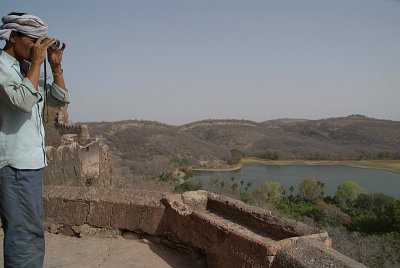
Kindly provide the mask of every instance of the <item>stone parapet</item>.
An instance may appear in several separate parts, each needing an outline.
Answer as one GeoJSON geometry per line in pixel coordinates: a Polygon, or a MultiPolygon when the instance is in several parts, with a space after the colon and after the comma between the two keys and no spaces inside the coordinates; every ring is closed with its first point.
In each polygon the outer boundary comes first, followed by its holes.
{"type": "Polygon", "coordinates": [[[261,208],[247,205],[239,200],[220,195],[209,193],[208,198],[207,209],[211,211],[216,211],[225,217],[259,231],[265,233],[266,236],[274,237],[275,240],[279,240],[296,236],[302,236],[323,233],[320,229],[306,225],[304,223],[293,220],[272,215],[271,212],[261,208]]]}
{"type": "Polygon", "coordinates": [[[56,224],[66,227],[74,227],[86,224],[94,227],[144,232],[152,235],[156,234],[164,213],[164,207],[161,203],[162,193],[156,192],[140,191],[136,191],[121,189],[85,187],[44,186],[44,195],[45,221],[47,225],[56,224]]]}
{"type": "Polygon", "coordinates": [[[331,240],[326,232],[295,221],[275,216],[269,211],[247,205],[240,201],[204,191],[188,192],[181,194],[172,194],[126,189],[45,186],[44,191],[45,217],[46,226],[50,231],[67,233],[78,235],[81,226],[88,225],[93,227],[135,232],[164,239],[175,245],[180,244],[176,248],[189,248],[203,254],[207,258],[208,267],[228,268],[235,267],[249,267],[253,268],[266,267],[366,267],[361,264],[336,251],[331,248],[331,240]]]}

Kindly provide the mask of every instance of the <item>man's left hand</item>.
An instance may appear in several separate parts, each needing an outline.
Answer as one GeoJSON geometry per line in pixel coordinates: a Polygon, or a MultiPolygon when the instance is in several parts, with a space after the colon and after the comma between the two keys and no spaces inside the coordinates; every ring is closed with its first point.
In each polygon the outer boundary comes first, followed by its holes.
{"type": "Polygon", "coordinates": [[[48,60],[51,67],[53,71],[57,71],[57,68],[60,68],[63,54],[64,51],[66,46],[65,43],[63,43],[61,48],[51,48],[53,47],[48,48],[47,52],[48,54],[48,60]]]}

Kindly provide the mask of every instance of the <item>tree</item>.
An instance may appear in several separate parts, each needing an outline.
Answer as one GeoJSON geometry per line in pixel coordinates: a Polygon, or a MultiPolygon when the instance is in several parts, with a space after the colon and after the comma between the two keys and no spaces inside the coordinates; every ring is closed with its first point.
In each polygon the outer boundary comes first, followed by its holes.
{"type": "Polygon", "coordinates": [[[337,204],[340,208],[345,210],[353,207],[353,205],[359,196],[366,193],[366,190],[364,189],[355,182],[353,181],[344,181],[343,183],[339,185],[335,196],[335,200],[337,204]]]}
{"type": "Polygon", "coordinates": [[[383,214],[382,218],[382,222],[384,225],[383,230],[387,231],[388,232],[395,232],[399,234],[400,234],[400,200],[396,200],[395,202],[388,206],[388,207],[383,214]]]}
{"type": "Polygon", "coordinates": [[[325,185],[324,183],[312,177],[308,177],[303,180],[299,187],[299,197],[304,200],[313,202],[319,199],[323,198],[325,185]]]}
{"type": "Polygon", "coordinates": [[[282,199],[283,195],[283,189],[280,183],[275,181],[268,181],[261,185],[260,189],[258,189],[260,197],[265,201],[270,202],[274,202],[279,201],[282,199]]]}
{"type": "Polygon", "coordinates": [[[290,186],[289,188],[290,194],[290,198],[293,198],[293,193],[295,188],[293,187],[295,186],[290,186]]]}
{"type": "Polygon", "coordinates": [[[247,182],[246,186],[245,187],[245,191],[248,191],[249,187],[253,184],[251,182],[247,182]]]}
{"type": "Polygon", "coordinates": [[[336,226],[346,224],[348,224],[351,220],[350,216],[346,214],[338,207],[334,204],[330,203],[327,203],[323,200],[320,200],[316,201],[315,206],[316,206],[322,210],[324,214],[324,220],[332,226],[336,226]]]}
{"type": "Polygon", "coordinates": [[[378,215],[382,215],[388,207],[392,205],[396,200],[394,197],[390,196],[380,193],[377,193],[373,194],[360,194],[358,198],[355,201],[353,207],[355,210],[355,212],[359,211],[363,214],[368,213],[378,215]]]}
{"type": "Polygon", "coordinates": [[[238,164],[243,156],[244,156],[244,153],[236,149],[232,149],[230,150],[231,156],[232,157],[228,160],[228,164],[231,165],[238,164]]]}
{"type": "Polygon", "coordinates": [[[275,150],[269,149],[264,153],[263,158],[273,160],[277,160],[280,158],[281,152],[279,150],[275,150]]]}
{"type": "Polygon", "coordinates": [[[352,209],[349,211],[352,217],[350,224],[346,227],[350,230],[370,234],[380,234],[389,233],[396,234],[400,239],[400,200],[381,194],[375,194],[371,195],[361,194],[357,199],[352,209]]]}
{"type": "Polygon", "coordinates": [[[236,182],[231,185],[233,195],[234,193],[235,195],[237,188],[238,190],[238,186],[239,186],[236,182]]]}

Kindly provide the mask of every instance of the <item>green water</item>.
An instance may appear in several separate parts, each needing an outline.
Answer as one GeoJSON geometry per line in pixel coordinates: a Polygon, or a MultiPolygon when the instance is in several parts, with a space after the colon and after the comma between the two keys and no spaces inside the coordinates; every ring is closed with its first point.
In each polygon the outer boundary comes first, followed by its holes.
{"type": "Polygon", "coordinates": [[[351,180],[356,182],[370,193],[382,193],[400,198],[400,174],[393,173],[388,171],[337,165],[333,166],[329,165],[289,165],[285,166],[263,165],[246,165],[239,170],[231,171],[216,171],[196,172],[194,179],[206,182],[214,178],[220,178],[230,179],[233,177],[236,182],[240,182],[242,180],[246,183],[251,181],[252,187],[256,187],[266,181],[279,181],[286,191],[291,186],[295,186],[295,193],[303,179],[307,177],[313,177],[325,183],[325,194],[332,196],[336,193],[337,186],[346,180],[351,180]]]}

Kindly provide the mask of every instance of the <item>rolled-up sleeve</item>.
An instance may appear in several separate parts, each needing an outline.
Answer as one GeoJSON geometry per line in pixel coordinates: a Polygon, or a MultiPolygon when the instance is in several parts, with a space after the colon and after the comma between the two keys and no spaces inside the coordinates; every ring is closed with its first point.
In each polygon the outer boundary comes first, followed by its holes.
{"type": "Polygon", "coordinates": [[[36,90],[28,78],[24,78],[20,84],[12,79],[7,80],[0,84],[0,98],[6,103],[10,106],[20,111],[27,112],[31,112],[34,105],[40,101],[42,97],[36,90]]]}
{"type": "Polygon", "coordinates": [[[71,102],[69,93],[67,90],[63,89],[56,84],[54,82],[51,86],[50,93],[53,98],[65,104],[67,104],[71,102]]]}

